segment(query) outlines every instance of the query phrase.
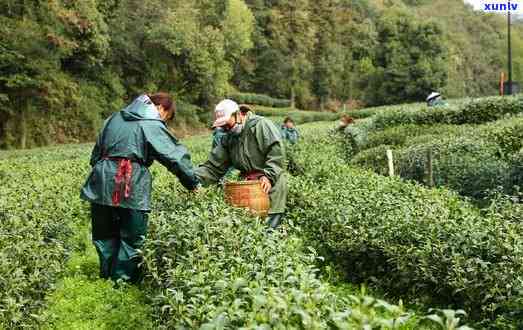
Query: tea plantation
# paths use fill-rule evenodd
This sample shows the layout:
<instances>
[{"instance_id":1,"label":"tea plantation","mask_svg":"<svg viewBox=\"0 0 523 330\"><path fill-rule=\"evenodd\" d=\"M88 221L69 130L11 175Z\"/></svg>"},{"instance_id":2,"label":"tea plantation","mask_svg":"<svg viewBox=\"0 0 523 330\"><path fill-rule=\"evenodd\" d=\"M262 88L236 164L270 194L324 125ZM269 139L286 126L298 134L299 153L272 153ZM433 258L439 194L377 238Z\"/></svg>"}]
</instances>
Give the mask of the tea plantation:
<instances>
[{"instance_id":1,"label":"tea plantation","mask_svg":"<svg viewBox=\"0 0 523 330\"><path fill-rule=\"evenodd\" d=\"M0 153L0 328L91 329L237 329L325 329L458 329L477 328L520 329L523 325L523 209L518 199L522 172L520 100L487 99L471 103L459 101L449 109L429 112L419 105L362 110L355 116L363 119L341 134L332 133L333 121L301 125L302 141L288 152L293 164L286 224L277 232L268 234L261 221L226 205L219 187L196 194L187 193L164 168L154 165L154 210L151 215L149 236L143 251L147 271L144 283L137 287L119 286L98 279L96 255L90 243L88 206L79 200L79 189L88 172L90 144ZM459 164L464 175L457 175L454 163L435 166L438 188L429 189L416 182L416 167L407 161L428 146L434 149L436 155L457 154L469 157ZM381 175L383 146L401 150L401 177L389 178ZM196 164L206 159L211 137L196 137L185 140ZM490 185L471 177L479 165L489 169ZM462 197L458 193L488 201L485 208ZM506 182L491 174L493 166L501 166L497 170ZM488 192L501 181L503 187ZM334 120L323 115L315 120Z\"/></svg>"}]
</instances>

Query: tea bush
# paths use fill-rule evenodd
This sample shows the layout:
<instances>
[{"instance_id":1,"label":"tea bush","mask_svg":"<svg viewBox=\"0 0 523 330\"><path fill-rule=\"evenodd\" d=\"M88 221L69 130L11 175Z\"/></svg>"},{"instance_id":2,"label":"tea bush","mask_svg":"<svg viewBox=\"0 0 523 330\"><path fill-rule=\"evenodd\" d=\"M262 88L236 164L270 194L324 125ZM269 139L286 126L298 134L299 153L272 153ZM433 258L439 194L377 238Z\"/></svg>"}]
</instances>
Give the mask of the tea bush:
<instances>
[{"instance_id":1,"label":"tea bush","mask_svg":"<svg viewBox=\"0 0 523 330\"><path fill-rule=\"evenodd\" d=\"M397 172L402 178L414 180L421 183L427 183L427 154L429 150L434 154L433 165L434 183L438 186L446 186L459 192L463 195L480 200L492 195L493 190L513 195L523 183L520 173L520 167L514 156L523 147L523 121L521 115L523 108L523 99L514 97L506 98L492 97L472 101L448 108L429 109L416 107L391 110L387 112L381 112L370 118L365 119L346 129L345 152L348 161L352 164L371 169L380 174L388 174L387 161L384 154L388 148L395 151L394 161Z\"/></svg>"},{"instance_id":2,"label":"tea bush","mask_svg":"<svg viewBox=\"0 0 523 330\"><path fill-rule=\"evenodd\" d=\"M492 190L500 190L505 193L512 194L523 184L521 179L518 161L513 159L515 153L520 150L523 139L523 121L517 117L478 126L468 125L438 125L430 126L402 125L371 133L364 149L350 159L350 163L367 169L371 169L380 174L387 175L388 171L386 155L386 149L394 150L394 161L397 174L406 179L410 179L422 183L427 183L427 154L429 150L433 153L433 167L434 183L438 186L445 186L457 191L462 195L478 199L482 199L489 196Z\"/></svg>"},{"instance_id":3,"label":"tea bush","mask_svg":"<svg viewBox=\"0 0 523 330\"><path fill-rule=\"evenodd\" d=\"M428 320L398 306L357 293L340 295L321 279L316 268L317 254L297 236L283 233L266 234L264 225L240 211L227 207L219 190L211 189L200 195L191 195L181 192L176 180L162 168L153 165L155 210L151 216L151 232L144 250L147 268L146 283L140 288L148 297L131 288L114 289L110 283L96 279L98 270L89 240L88 207L78 199L78 190L88 172L88 158L91 146L82 145L27 151L0 152L0 167L5 179L0 186L0 213L2 224L0 228L0 328L126 328L219 327L235 328L239 326L271 325L275 328L384 328L407 329L432 328ZM196 160L204 160L209 149L210 137L193 139L188 145Z\"/></svg>"},{"instance_id":4,"label":"tea bush","mask_svg":"<svg viewBox=\"0 0 523 330\"><path fill-rule=\"evenodd\" d=\"M368 283L391 294L416 299L419 303L445 307L463 308L477 321L479 327L493 326L497 322L499 328L518 328L522 326L521 317L523 290L523 228L520 221L514 221L521 213L520 205L506 204L501 210L490 210L482 213L450 192L443 190L428 190L417 185L403 182L396 178L387 178L349 167L338 155L336 147L328 144L323 137L310 140L310 148L301 154L301 163L307 164L306 173L302 178L292 178L289 217L321 253L343 267L350 282L357 283ZM314 153L316 145L322 145L322 154Z\"/></svg>"},{"instance_id":5,"label":"tea bush","mask_svg":"<svg viewBox=\"0 0 523 330\"><path fill-rule=\"evenodd\" d=\"M445 186L463 195L478 199L488 198L490 190L500 189L506 193L511 193L513 189L513 182L511 178L511 168L510 163L498 157L496 145L485 141L466 137L450 138L417 144L399 151L396 162L398 174L402 177L412 179L422 183L427 182L426 170L427 166L427 154L430 149L433 154L433 168L434 182L436 186Z\"/></svg>"},{"instance_id":6,"label":"tea bush","mask_svg":"<svg viewBox=\"0 0 523 330\"><path fill-rule=\"evenodd\" d=\"M338 119L340 115L330 112L326 112L308 111L298 110L287 108L277 109L257 106L254 108L254 112L259 115L264 116L269 118L278 124L282 124L284 117L290 117L294 120L296 124L301 124L313 122L326 121L332 121Z\"/></svg>"},{"instance_id":7,"label":"tea bush","mask_svg":"<svg viewBox=\"0 0 523 330\"><path fill-rule=\"evenodd\" d=\"M373 298L357 295L341 297L336 295L327 284L319 279L315 265L318 257L300 238L284 233L267 234L262 219L254 219L241 211L233 209L224 204L221 190L210 189L198 196L182 193L170 184L163 169L155 168L156 185L155 190L156 209L151 220L151 231L144 250L148 271L145 284L152 289L150 294L155 312L162 326L168 328L304 328L308 329L362 327L366 325L376 328L389 328L388 324L396 324L403 329L422 327L423 318L407 312L400 306L395 306ZM202 159L207 151L207 144L190 144L198 159ZM177 198L161 198L173 195Z\"/></svg>"},{"instance_id":8,"label":"tea bush","mask_svg":"<svg viewBox=\"0 0 523 330\"><path fill-rule=\"evenodd\" d=\"M371 132L401 125L423 125L448 124L452 125L475 124L480 124L495 121L503 118L507 116L519 114L523 113L523 98L519 97L490 97L452 105L448 107L434 108L429 108L425 106L412 106L394 107L387 111L380 111L370 118L365 121L349 126L345 131L348 141L352 145L353 152L356 153L365 148L368 141L368 136Z\"/></svg>"},{"instance_id":9,"label":"tea bush","mask_svg":"<svg viewBox=\"0 0 523 330\"><path fill-rule=\"evenodd\" d=\"M501 157L505 159L523 150L523 116L520 116L512 118L498 121L479 127L479 135L481 138L494 143L498 146L498 151Z\"/></svg>"},{"instance_id":10,"label":"tea bush","mask_svg":"<svg viewBox=\"0 0 523 330\"><path fill-rule=\"evenodd\" d=\"M78 190L87 167L87 152L82 153L84 157L78 158L79 152L83 147L77 147L69 152L55 152L44 150L40 153L31 153L27 151L9 152L12 157L1 156L0 171L4 173L0 188L0 282L0 328L30 327L35 321L33 315L44 305L45 295L54 289L57 279L61 277L65 266L64 259L78 246L83 244L83 240L76 236L76 232L80 231L87 218L87 213L78 197Z\"/></svg>"},{"instance_id":11,"label":"tea bush","mask_svg":"<svg viewBox=\"0 0 523 330\"><path fill-rule=\"evenodd\" d=\"M291 101L287 99L279 99L271 97L267 95L260 94L246 93L236 93L229 95L229 98L239 103L258 105L269 107L278 108L289 108L291 105Z\"/></svg>"}]
</instances>

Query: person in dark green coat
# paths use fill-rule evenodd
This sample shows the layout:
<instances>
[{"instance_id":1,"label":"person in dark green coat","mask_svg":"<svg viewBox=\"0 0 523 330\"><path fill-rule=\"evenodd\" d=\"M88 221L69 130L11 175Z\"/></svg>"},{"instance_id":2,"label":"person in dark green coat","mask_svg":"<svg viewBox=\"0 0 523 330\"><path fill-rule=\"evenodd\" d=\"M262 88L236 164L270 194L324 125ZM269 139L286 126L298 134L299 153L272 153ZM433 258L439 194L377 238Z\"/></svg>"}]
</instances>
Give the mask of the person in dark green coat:
<instances>
[{"instance_id":1,"label":"person in dark green coat","mask_svg":"<svg viewBox=\"0 0 523 330\"><path fill-rule=\"evenodd\" d=\"M282 137L291 144L295 144L298 142L299 138L299 133L295 126L294 121L289 117L285 118L285 119L281 128Z\"/></svg>"},{"instance_id":2,"label":"person in dark green coat","mask_svg":"<svg viewBox=\"0 0 523 330\"><path fill-rule=\"evenodd\" d=\"M227 135L223 137L218 145L211 151L208 161L196 168L195 174L204 185L217 184L226 173L229 167L232 166L240 171L242 178L249 180L261 180L263 190L269 194L271 204L267 221L269 226L275 228L280 224L285 211L287 195L287 179L285 171L285 153L283 141L280 130L273 122L260 116L256 116L251 112L241 112L238 105L234 101L224 100L217 105L215 110L216 118L213 127L220 127L226 131Z\"/></svg>"},{"instance_id":3,"label":"person in dark green coat","mask_svg":"<svg viewBox=\"0 0 523 330\"><path fill-rule=\"evenodd\" d=\"M114 114L107 119L94 147L90 161L92 169L81 191L81 198L91 203L92 239L99 256L101 277L127 281L135 283L141 279L140 264L142 259L139 251L145 240L147 229L152 187L152 178L148 168L156 160L177 176L184 187L189 190L196 190L200 184L194 173L190 156L187 150L170 132L165 123L174 116L175 110L172 99L165 93L150 95L142 95L124 109Z\"/></svg>"}]
</instances>

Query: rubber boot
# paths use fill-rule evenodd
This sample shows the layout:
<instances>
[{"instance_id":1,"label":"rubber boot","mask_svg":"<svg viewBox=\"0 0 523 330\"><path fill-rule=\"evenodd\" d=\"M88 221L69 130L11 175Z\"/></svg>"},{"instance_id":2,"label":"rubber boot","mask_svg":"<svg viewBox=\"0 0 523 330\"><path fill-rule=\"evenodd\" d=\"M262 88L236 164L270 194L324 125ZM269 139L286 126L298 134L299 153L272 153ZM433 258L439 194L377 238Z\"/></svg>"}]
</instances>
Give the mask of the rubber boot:
<instances>
[{"instance_id":1,"label":"rubber boot","mask_svg":"<svg viewBox=\"0 0 523 330\"><path fill-rule=\"evenodd\" d=\"M283 213L277 213L275 214L270 214L268 218L267 219L266 225L270 227L271 229L275 229L281 224L283 217Z\"/></svg>"}]
</instances>

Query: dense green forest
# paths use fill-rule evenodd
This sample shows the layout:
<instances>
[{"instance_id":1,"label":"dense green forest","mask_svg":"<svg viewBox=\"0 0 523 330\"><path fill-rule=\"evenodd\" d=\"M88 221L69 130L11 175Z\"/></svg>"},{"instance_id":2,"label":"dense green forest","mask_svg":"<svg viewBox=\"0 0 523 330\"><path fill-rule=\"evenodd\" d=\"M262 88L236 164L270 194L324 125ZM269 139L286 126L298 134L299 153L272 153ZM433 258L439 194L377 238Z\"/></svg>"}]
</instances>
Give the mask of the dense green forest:
<instances>
[{"instance_id":1,"label":"dense green forest","mask_svg":"<svg viewBox=\"0 0 523 330\"><path fill-rule=\"evenodd\" d=\"M171 92L178 101L181 122L195 128L205 122L211 105L219 98L239 91L260 93L291 100L292 107L334 109L345 103L352 105L378 105L422 100L432 90L440 90L448 97L463 97L496 94L500 74L506 64L506 21L504 16L475 12L461 1L451 0L196 0L0 0L0 148L38 146L52 143L76 142L92 139L104 118L141 92L161 90ZM521 23L515 22L513 39L515 79L521 79L523 72L523 40Z\"/></svg>"}]
</instances>

